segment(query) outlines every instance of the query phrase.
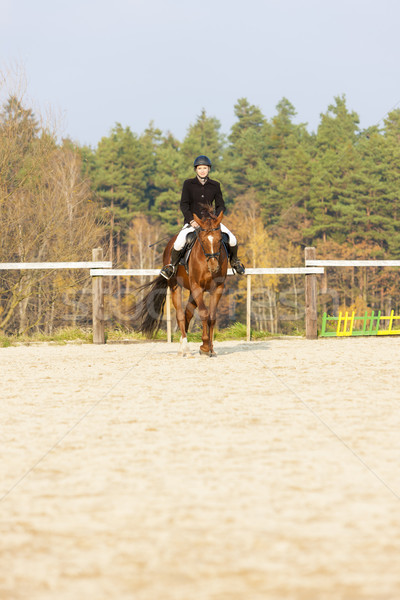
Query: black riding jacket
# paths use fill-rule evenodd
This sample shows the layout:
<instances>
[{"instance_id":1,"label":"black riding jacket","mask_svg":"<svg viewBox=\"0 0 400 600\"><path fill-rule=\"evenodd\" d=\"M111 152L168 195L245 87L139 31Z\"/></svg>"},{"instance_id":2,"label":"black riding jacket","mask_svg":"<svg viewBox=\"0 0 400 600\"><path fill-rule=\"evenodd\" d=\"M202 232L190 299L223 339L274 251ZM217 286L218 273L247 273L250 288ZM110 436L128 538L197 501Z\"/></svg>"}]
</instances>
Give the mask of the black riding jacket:
<instances>
[{"instance_id":1,"label":"black riding jacket","mask_svg":"<svg viewBox=\"0 0 400 600\"><path fill-rule=\"evenodd\" d=\"M202 218L203 206L212 206L215 202L215 212L217 216L223 211L225 212L225 206L219 182L209 179L202 185L196 176L192 179L188 179L184 182L181 196L180 207L183 214L185 224L193 220L194 213L200 218Z\"/></svg>"}]
</instances>

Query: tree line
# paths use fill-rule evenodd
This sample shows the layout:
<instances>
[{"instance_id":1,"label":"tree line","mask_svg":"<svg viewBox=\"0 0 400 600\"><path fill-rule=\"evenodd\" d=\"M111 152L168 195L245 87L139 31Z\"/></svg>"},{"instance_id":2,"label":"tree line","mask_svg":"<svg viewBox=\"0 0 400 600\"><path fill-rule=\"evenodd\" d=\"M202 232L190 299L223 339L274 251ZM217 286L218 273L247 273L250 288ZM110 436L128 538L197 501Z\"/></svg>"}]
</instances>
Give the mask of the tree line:
<instances>
[{"instance_id":1,"label":"tree line","mask_svg":"<svg viewBox=\"0 0 400 600\"><path fill-rule=\"evenodd\" d=\"M361 131L358 114L347 109L345 96L338 96L322 116L316 133L309 133L305 124L294 124L295 108L286 98L282 99L276 107L277 113L268 121L260 109L241 98L235 106L236 121L227 137L222 134L220 122L203 111L189 129L182 143L169 133L164 134L152 124L140 135L117 123L108 136L101 139L96 149L81 148L86 172L103 207L111 210L114 220L112 225L126 240L130 222L135 216L143 215L160 223L172 233L181 227L182 220L179 208L180 192L184 178L193 176L192 161L199 152L209 155L213 163L212 176L221 182L229 209L245 194L253 194L260 205L263 222L271 234L304 245L335 242L355 248L365 243L371 256L389 253L393 258L400 254L400 221L398 217L398 185L400 162L399 138L400 132L400 110L393 110L384 120L383 127L373 126Z\"/></svg>"},{"instance_id":2,"label":"tree line","mask_svg":"<svg viewBox=\"0 0 400 600\"><path fill-rule=\"evenodd\" d=\"M104 211L108 213L109 245L111 258L124 261L130 266L159 266L160 254L148 252L146 260L138 247L137 219L144 219L158 236L176 233L183 223L179 208L180 191L185 178L193 176L192 160L200 153L209 156L213 163L212 177L221 182L228 211L224 222L233 226L241 245L241 254L248 266L295 266L303 264L303 247L311 245L316 246L318 256L328 258L400 258L399 184L400 180L400 109L392 110L380 123L361 130L357 113L348 109L345 96L337 96L321 116L317 132L309 132L306 125L295 123L296 110L285 97L277 104L275 114L269 119L245 98L239 99L234 107L235 121L228 135L223 135L218 118L208 116L204 110L189 127L182 142L169 133L163 133L151 124L140 136L118 123L96 148L81 148L86 173ZM329 311L347 307L388 309L399 305L397 272L377 269L327 272L320 284L321 307ZM291 315L302 314L297 288L284 279L264 278L259 282L260 298L258 304L265 317L254 317L258 325L277 331L283 308L278 301L279 287L285 286L285 298L293 294ZM238 293L242 284L234 282Z\"/></svg>"},{"instance_id":3,"label":"tree line","mask_svg":"<svg viewBox=\"0 0 400 600\"><path fill-rule=\"evenodd\" d=\"M234 106L235 121L228 135L223 134L219 120L203 111L189 127L183 141L151 124L141 135L118 123L95 147L81 146L69 140L57 141L56 135L38 123L33 112L14 97L7 98L0 115L0 214L2 233L0 261L89 259L91 248L100 243L116 267L160 267L165 238L177 232L183 224L179 203L183 180L193 175L193 160L199 153L209 156L214 164L211 176L221 182L228 213L223 220L233 229L240 243L240 255L247 266L302 266L304 246L314 245L320 258L400 258L399 184L400 180L400 109L392 110L381 123L361 130L357 113L347 108L345 96L337 96L322 115L315 134L296 121L296 108L284 97L270 119L244 97ZM70 275L34 275L2 273L0 329L17 331L50 326L46 316L50 309L55 324L63 309L59 290L77 290L84 276ZM321 307L332 312L344 307L398 309L400 300L397 272L384 269L331 270L320 281L319 298ZM294 278L261 277L254 283L253 326L286 333L302 327L303 282ZM221 324L244 318L244 279L230 279L226 302L221 307ZM129 304L135 282L119 278L109 284L109 309L116 323L122 319L120 307ZM82 306L82 300L75 297L74 306ZM78 307L74 319L81 319Z\"/></svg>"}]
</instances>

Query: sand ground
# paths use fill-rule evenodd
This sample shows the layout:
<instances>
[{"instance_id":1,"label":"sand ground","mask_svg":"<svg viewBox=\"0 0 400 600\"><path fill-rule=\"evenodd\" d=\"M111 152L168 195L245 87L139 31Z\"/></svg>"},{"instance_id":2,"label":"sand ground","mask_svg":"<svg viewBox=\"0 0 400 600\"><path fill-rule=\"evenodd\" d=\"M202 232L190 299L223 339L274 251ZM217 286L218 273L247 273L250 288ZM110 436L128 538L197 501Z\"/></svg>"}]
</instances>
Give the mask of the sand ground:
<instances>
[{"instance_id":1,"label":"sand ground","mask_svg":"<svg viewBox=\"0 0 400 600\"><path fill-rule=\"evenodd\" d=\"M332 339L312 341L297 339L253 343L233 342L216 343L218 358L201 358L197 353L199 344L190 344L191 356L177 358L177 344L155 343L98 346L84 345L12 347L0 349L1 388L0 415L0 598L8 600L81 600L265 600L399 600L400 594L400 338Z\"/></svg>"}]
</instances>

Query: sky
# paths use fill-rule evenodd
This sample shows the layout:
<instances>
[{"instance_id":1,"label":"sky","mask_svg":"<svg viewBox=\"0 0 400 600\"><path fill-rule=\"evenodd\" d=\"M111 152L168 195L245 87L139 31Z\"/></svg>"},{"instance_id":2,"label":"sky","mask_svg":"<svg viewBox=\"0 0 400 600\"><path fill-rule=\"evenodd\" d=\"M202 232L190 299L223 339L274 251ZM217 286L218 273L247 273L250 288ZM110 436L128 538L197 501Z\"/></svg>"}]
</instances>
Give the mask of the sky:
<instances>
[{"instance_id":1,"label":"sky","mask_svg":"<svg viewBox=\"0 0 400 600\"><path fill-rule=\"evenodd\" d=\"M165 133L169 131L181 141L203 109L221 122L221 131L227 135L235 120L234 106L238 99L246 97L250 103L259 107L268 120L274 116L278 102L285 96L297 110L295 122L306 123L309 131L316 131L321 116L338 95L346 94L348 108L358 113L362 128L381 123L387 112L400 105L400 37L398 33L400 18L400 2L396 0L218 0L197 3L185 0L0 0L0 79L0 98L4 99L21 76L26 83L26 101L38 111L55 115L60 135L93 147L119 123L140 135L151 122Z\"/></svg>"}]
</instances>

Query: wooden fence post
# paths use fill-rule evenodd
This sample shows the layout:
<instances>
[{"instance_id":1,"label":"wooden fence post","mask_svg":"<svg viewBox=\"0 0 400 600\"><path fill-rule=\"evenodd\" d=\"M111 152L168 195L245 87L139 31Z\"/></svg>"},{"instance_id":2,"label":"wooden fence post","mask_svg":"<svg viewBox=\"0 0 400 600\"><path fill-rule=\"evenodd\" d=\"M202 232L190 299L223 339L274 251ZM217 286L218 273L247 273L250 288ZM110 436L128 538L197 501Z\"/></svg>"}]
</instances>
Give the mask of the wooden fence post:
<instances>
[{"instance_id":1,"label":"wooden fence post","mask_svg":"<svg viewBox=\"0 0 400 600\"><path fill-rule=\"evenodd\" d=\"M93 333L93 344L105 344L104 311L104 289L103 276L92 276L92 311ZM92 250L92 261L103 261L103 248L96 248Z\"/></svg>"},{"instance_id":2,"label":"wooden fence post","mask_svg":"<svg viewBox=\"0 0 400 600\"><path fill-rule=\"evenodd\" d=\"M318 336L317 331L317 283L315 274L305 274L305 315L306 339L317 339ZM305 260L316 260L316 251L315 247L305 247Z\"/></svg>"},{"instance_id":3,"label":"wooden fence post","mask_svg":"<svg viewBox=\"0 0 400 600\"><path fill-rule=\"evenodd\" d=\"M252 275L248 274L246 275L247 281L247 288L246 309L246 341L250 343L251 337L251 276Z\"/></svg>"}]
</instances>

